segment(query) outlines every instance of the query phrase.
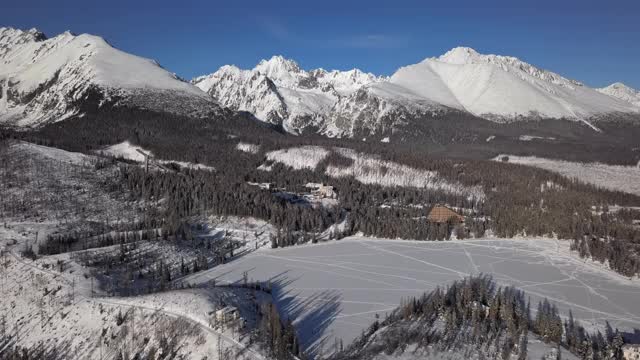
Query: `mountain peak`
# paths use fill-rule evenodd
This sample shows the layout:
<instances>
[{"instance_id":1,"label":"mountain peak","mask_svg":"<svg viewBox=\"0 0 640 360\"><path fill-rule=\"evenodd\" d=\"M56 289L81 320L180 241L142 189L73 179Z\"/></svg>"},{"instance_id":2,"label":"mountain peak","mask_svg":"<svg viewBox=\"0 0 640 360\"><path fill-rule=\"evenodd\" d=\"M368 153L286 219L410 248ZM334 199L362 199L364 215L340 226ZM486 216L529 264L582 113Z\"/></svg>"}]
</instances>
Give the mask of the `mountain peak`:
<instances>
[{"instance_id":1,"label":"mountain peak","mask_svg":"<svg viewBox=\"0 0 640 360\"><path fill-rule=\"evenodd\" d=\"M274 55L268 60L261 60L255 69L268 75L274 72L279 72L283 71L290 72L299 72L300 68L296 62L292 60L286 58L281 55Z\"/></svg>"},{"instance_id":2,"label":"mountain peak","mask_svg":"<svg viewBox=\"0 0 640 360\"><path fill-rule=\"evenodd\" d=\"M9 27L0 27L0 43L7 44L17 44L35 41L43 41L47 39L44 33L35 28L30 29L25 31L20 29Z\"/></svg>"},{"instance_id":3,"label":"mountain peak","mask_svg":"<svg viewBox=\"0 0 640 360\"><path fill-rule=\"evenodd\" d=\"M621 82L615 82L602 89L614 89L619 90L634 91L638 91L634 89Z\"/></svg>"},{"instance_id":4,"label":"mountain peak","mask_svg":"<svg viewBox=\"0 0 640 360\"><path fill-rule=\"evenodd\" d=\"M640 91L630 87L620 82L616 82L606 87L597 89L595 89L599 92L610 96L627 102L632 104L636 106L640 106Z\"/></svg>"},{"instance_id":5,"label":"mountain peak","mask_svg":"<svg viewBox=\"0 0 640 360\"><path fill-rule=\"evenodd\" d=\"M449 63L454 64L465 64L470 62L478 58L481 54L474 49L469 47L461 47L455 47L439 57L438 60Z\"/></svg>"}]
</instances>

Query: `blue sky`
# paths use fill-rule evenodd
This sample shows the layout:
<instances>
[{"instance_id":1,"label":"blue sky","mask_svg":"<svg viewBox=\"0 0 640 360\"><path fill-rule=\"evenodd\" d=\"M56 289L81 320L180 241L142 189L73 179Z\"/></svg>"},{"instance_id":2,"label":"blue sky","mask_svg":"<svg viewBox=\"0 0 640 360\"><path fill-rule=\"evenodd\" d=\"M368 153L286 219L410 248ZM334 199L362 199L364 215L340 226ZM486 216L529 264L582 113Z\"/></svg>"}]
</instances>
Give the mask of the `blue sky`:
<instances>
[{"instance_id":1,"label":"blue sky","mask_svg":"<svg viewBox=\"0 0 640 360\"><path fill-rule=\"evenodd\" d=\"M376 1L267 1L168 1L118 0L94 2L75 0L67 1L33 0L28 2L5 1L0 12L0 25L24 28L37 27L49 36L68 30L77 33L92 33L106 38L112 45L129 52L158 60L164 67L186 78L213 72L223 64L234 64L246 68L252 67L261 59L277 54L294 59L304 68L349 69L355 67L378 74L390 75L400 66L416 63L427 57L439 55L456 46L470 46L481 52L516 56L533 64L582 81L592 86L604 86L616 80L640 89L640 25L640 1L543 0L535 1L404 1L398 0Z\"/></svg>"}]
</instances>

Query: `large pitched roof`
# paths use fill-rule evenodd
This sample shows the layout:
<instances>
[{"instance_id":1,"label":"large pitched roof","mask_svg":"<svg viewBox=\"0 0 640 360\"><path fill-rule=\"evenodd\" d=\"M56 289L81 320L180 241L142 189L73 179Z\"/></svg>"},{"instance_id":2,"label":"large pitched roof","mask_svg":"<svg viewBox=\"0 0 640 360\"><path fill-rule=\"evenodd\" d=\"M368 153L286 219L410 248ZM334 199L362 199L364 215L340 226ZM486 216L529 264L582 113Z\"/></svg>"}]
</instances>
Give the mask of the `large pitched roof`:
<instances>
[{"instance_id":1,"label":"large pitched roof","mask_svg":"<svg viewBox=\"0 0 640 360\"><path fill-rule=\"evenodd\" d=\"M441 223L446 222L451 219L453 220L460 221L460 222L464 221L464 217L458 214L454 211L444 206L438 205L433 207L429 214L427 218L428 221Z\"/></svg>"}]
</instances>

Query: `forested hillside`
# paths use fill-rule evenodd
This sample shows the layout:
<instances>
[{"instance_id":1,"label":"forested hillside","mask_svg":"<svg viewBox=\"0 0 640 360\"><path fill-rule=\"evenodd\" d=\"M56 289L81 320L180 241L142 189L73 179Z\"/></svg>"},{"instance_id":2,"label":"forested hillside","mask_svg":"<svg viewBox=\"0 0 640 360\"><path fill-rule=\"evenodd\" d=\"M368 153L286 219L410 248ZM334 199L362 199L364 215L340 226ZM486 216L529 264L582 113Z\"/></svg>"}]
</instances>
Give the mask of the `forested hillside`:
<instances>
[{"instance_id":1,"label":"forested hillside","mask_svg":"<svg viewBox=\"0 0 640 360\"><path fill-rule=\"evenodd\" d=\"M484 236L488 231L500 237L510 237L520 234L531 236L554 236L575 240L579 254L605 262L621 274L632 275L640 271L639 252L640 230L631 224L638 218L637 210L605 211L610 206L640 206L640 198L629 194L599 189L540 169L483 160L446 157L428 152L429 146L413 147L382 143L284 135L276 128L254 120L247 114L228 112L215 118L197 119L125 107L96 110L88 116L50 125L34 132L5 132L5 137L16 137L42 144L74 151L97 154L106 146L127 141L151 152L158 158L212 166L215 172L174 167L174 171L150 171L122 162L116 164L118 180L135 198L149 201L166 200L161 208L147 207L147 214L138 228L162 228L165 233L176 234L195 216L216 215L254 216L269 221L280 229L272 246L285 246L316 240L319 234L334 224L343 223L339 231L331 232L334 238L361 232L366 235L393 238L436 240L449 239L452 233L459 238ZM300 193L307 182L325 183L336 187L337 203L330 206L310 206L249 184L270 183L285 193ZM320 162L295 169L270 157L270 151L288 149L295 154L301 144L324 154ZM424 221L429 209L437 203L457 208L467 219L464 227L451 224L435 224ZM447 187L417 186L398 186L388 177L398 173L399 165L411 173L427 172ZM479 189L471 196L465 191L451 191L451 187L463 189ZM241 144L253 144L252 152L239 150ZM378 162L360 162L363 156ZM379 164L374 172L370 171L372 164ZM363 168L367 180L359 177ZM538 147L549 148L548 143Z\"/></svg>"},{"instance_id":2,"label":"forested hillside","mask_svg":"<svg viewBox=\"0 0 640 360\"><path fill-rule=\"evenodd\" d=\"M497 286L489 276L480 275L455 282L449 286L437 289L420 297L404 299L403 304L383 319L377 320L353 343L334 355L332 359L404 359L439 358L462 359L469 358L504 359L563 358L567 358L568 352L581 359L622 359L622 347L624 343L621 333L608 326L605 333L590 333L575 321L571 313L564 322L556 308L545 299L536 305L530 303L525 292L516 288ZM536 345L536 349L530 349L536 340L540 340L547 346Z\"/></svg>"}]
</instances>

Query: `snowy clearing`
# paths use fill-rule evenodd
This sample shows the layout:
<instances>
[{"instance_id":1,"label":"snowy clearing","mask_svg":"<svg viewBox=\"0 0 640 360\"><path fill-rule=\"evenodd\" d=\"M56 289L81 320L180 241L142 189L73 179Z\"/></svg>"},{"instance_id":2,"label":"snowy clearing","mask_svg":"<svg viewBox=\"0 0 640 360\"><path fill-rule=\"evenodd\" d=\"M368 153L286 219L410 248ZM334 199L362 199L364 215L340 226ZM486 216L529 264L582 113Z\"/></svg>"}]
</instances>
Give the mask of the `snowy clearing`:
<instances>
[{"instance_id":1,"label":"snowy clearing","mask_svg":"<svg viewBox=\"0 0 640 360\"><path fill-rule=\"evenodd\" d=\"M236 145L236 149L240 151L248 153L255 154L259 153L260 149L260 145L253 144L240 142Z\"/></svg>"},{"instance_id":2,"label":"snowy clearing","mask_svg":"<svg viewBox=\"0 0 640 360\"><path fill-rule=\"evenodd\" d=\"M495 161L499 161L506 155L509 159L509 163L521 164L540 168L555 172L567 177L572 178L607 189L620 191L640 195L640 166L628 166L610 165L598 163L583 163L549 159L530 156L517 156L505 154L501 154L494 158Z\"/></svg>"},{"instance_id":3,"label":"snowy clearing","mask_svg":"<svg viewBox=\"0 0 640 360\"><path fill-rule=\"evenodd\" d=\"M534 302L545 297L556 303L565 316L571 308L575 317L582 320L585 327L602 326L606 321L621 329L640 328L640 309L637 305L637 298L640 294L640 281L627 279L588 261L580 260L568 250L569 242L546 239L482 240L438 242L383 240L353 237L339 241L280 249L264 249L246 256L241 259L189 277L185 281L192 283L203 283L210 280L234 282L241 281L243 272L253 279L272 282L275 289L274 295L283 311L294 319L305 345L312 349L330 351L335 337L342 338L347 344L371 324L376 314L382 315L398 306L402 297L414 296L470 274L489 273L502 285L514 285L526 291Z\"/></svg>"},{"instance_id":4,"label":"snowy clearing","mask_svg":"<svg viewBox=\"0 0 640 360\"><path fill-rule=\"evenodd\" d=\"M462 194L479 199L485 198L482 188L478 186L470 188L457 183L450 183L440 177L437 172L417 169L404 165L389 161L380 160L370 155L359 153L349 149L334 149L342 155L354 161L349 167L327 166L327 174L333 177L353 176L358 181L365 184L378 184L383 186L394 187L394 186L424 188L444 191L449 193Z\"/></svg>"},{"instance_id":5,"label":"snowy clearing","mask_svg":"<svg viewBox=\"0 0 640 360\"><path fill-rule=\"evenodd\" d=\"M138 162L144 162L146 157L142 153L147 154L151 157L154 157L153 153L139 146L134 145L127 141L121 143L109 146L99 152L103 154L118 158L119 157ZM177 164L181 167L193 169L215 171L213 167L201 164L197 164L189 162L169 160L154 159L154 161L165 165L173 163Z\"/></svg>"},{"instance_id":6,"label":"snowy clearing","mask_svg":"<svg viewBox=\"0 0 640 360\"><path fill-rule=\"evenodd\" d=\"M95 158L80 153L67 151L55 148L38 145L27 142L21 141L11 146L14 147L13 148L31 155L43 157L47 159L74 165L85 165L95 163Z\"/></svg>"},{"instance_id":7,"label":"snowy clearing","mask_svg":"<svg viewBox=\"0 0 640 360\"><path fill-rule=\"evenodd\" d=\"M545 137L529 135L521 135L518 140L523 141L542 140L556 140L556 138L552 137Z\"/></svg>"},{"instance_id":8,"label":"snowy clearing","mask_svg":"<svg viewBox=\"0 0 640 360\"><path fill-rule=\"evenodd\" d=\"M138 151L141 151L145 153L151 155L151 153L143 148L132 144L128 141L124 141L124 142L106 147L105 149L100 152L115 157L121 157L130 160L140 162L145 162L145 156Z\"/></svg>"},{"instance_id":9,"label":"snowy clearing","mask_svg":"<svg viewBox=\"0 0 640 360\"><path fill-rule=\"evenodd\" d=\"M271 161L279 162L298 170L307 168L308 169L315 169L316 166L329 155L329 150L318 146L303 146L303 147L283 149L274 151L267 153L267 159Z\"/></svg>"},{"instance_id":10,"label":"snowy clearing","mask_svg":"<svg viewBox=\"0 0 640 360\"><path fill-rule=\"evenodd\" d=\"M359 153L351 149L343 148L334 148L330 150L319 146L305 146L296 148L283 149L267 153L267 159L278 162L296 169L313 169L333 151L353 161L351 165L344 167L340 166L328 165L326 169L326 174L332 177L341 177L352 176L358 181L364 184L376 184L391 187L412 187L439 190L451 193L467 195L469 198L484 199L484 193L481 187L467 187L461 184L448 182L440 177L437 172L418 169L394 162L382 160L370 154ZM263 163L258 169L268 171L272 169Z\"/></svg>"}]
</instances>

